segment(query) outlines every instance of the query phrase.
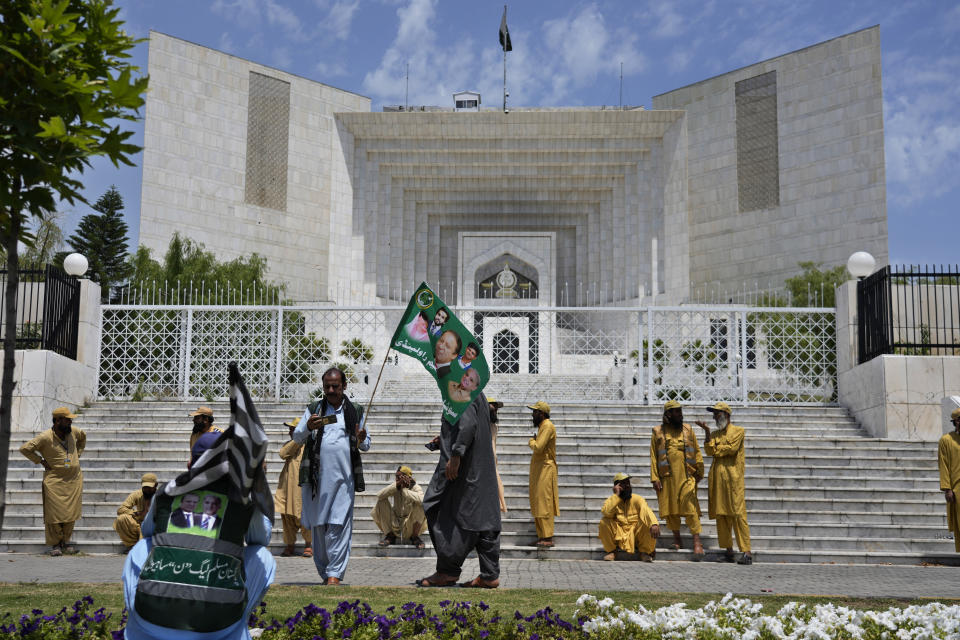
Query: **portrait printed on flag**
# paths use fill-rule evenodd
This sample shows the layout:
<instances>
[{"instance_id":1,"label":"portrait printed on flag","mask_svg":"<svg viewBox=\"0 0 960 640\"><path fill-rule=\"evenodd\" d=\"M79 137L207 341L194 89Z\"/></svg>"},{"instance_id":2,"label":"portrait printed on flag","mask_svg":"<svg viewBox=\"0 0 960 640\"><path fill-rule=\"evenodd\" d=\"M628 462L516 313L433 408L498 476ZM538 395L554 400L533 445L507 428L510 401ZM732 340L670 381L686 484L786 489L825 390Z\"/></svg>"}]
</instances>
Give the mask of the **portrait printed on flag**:
<instances>
[{"instance_id":1,"label":"portrait printed on flag","mask_svg":"<svg viewBox=\"0 0 960 640\"><path fill-rule=\"evenodd\" d=\"M439 297L423 282L412 297L391 341L391 348L419 360L436 381L443 400L445 418L454 423L489 380L489 368L476 339Z\"/></svg>"},{"instance_id":2,"label":"portrait printed on flag","mask_svg":"<svg viewBox=\"0 0 960 640\"><path fill-rule=\"evenodd\" d=\"M174 499L167 530L172 533L186 533L213 538L218 538L227 504L227 496L216 492L199 490L187 493Z\"/></svg>"}]
</instances>

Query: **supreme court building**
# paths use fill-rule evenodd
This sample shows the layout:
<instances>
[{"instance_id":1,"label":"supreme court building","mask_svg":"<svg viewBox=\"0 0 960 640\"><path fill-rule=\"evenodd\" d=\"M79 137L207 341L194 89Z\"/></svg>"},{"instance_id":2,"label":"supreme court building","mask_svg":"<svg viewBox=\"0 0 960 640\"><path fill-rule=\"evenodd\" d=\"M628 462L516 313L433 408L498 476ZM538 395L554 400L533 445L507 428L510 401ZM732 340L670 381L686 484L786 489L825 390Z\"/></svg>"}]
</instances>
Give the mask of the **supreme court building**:
<instances>
[{"instance_id":1,"label":"supreme court building","mask_svg":"<svg viewBox=\"0 0 960 640\"><path fill-rule=\"evenodd\" d=\"M371 99L156 32L151 33L139 241L161 256L175 230L200 242L224 260L256 252L267 258L270 278L288 283L288 293L300 299L348 304L403 304L421 280L438 286L449 303L470 306L484 299L528 298L527 304L553 306L687 303L696 289L776 288L797 271L800 260L842 265L854 251L869 251L881 266L888 260L879 26L874 26L652 97L652 108L511 108L510 112L474 106L467 92L445 107L388 108L371 113Z\"/></svg>"}]
</instances>

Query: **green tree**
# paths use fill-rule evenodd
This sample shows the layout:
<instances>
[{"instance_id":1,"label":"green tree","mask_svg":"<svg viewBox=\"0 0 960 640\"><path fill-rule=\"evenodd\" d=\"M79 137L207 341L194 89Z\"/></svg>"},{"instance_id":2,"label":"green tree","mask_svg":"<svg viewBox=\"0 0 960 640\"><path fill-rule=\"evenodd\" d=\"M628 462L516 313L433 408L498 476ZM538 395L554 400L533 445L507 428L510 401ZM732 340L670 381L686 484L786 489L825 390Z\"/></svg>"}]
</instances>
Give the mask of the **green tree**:
<instances>
[{"instance_id":1,"label":"green tree","mask_svg":"<svg viewBox=\"0 0 960 640\"><path fill-rule=\"evenodd\" d=\"M49 263L57 264L57 257L62 248L64 239L62 230L60 226L63 216L62 212L53 212L38 220L36 224L36 229L32 232L33 240L26 248L20 262L35 268L41 268ZM62 257L57 265L62 267Z\"/></svg>"},{"instance_id":2,"label":"green tree","mask_svg":"<svg viewBox=\"0 0 960 640\"><path fill-rule=\"evenodd\" d=\"M835 292L836 287L848 280L849 275L844 264L829 269L823 270L820 263L810 262L799 262L802 273L785 280L785 284L791 295L793 306L804 307L814 306L819 307L834 307L836 303Z\"/></svg>"},{"instance_id":3,"label":"green tree","mask_svg":"<svg viewBox=\"0 0 960 640\"><path fill-rule=\"evenodd\" d=\"M76 231L67 241L73 250L85 256L89 263L89 277L100 284L102 301L109 300L112 287L128 278L133 270L128 260L127 241L128 227L122 216L124 205L122 197L115 186L111 186L97 201L92 207L97 213L85 215L81 220Z\"/></svg>"},{"instance_id":4,"label":"green tree","mask_svg":"<svg viewBox=\"0 0 960 640\"><path fill-rule=\"evenodd\" d=\"M367 363L371 361L374 354L372 348L359 338L354 338L342 341L339 356L351 359L355 364L360 363Z\"/></svg>"},{"instance_id":5,"label":"green tree","mask_svg":"<svg viewBox=\"0 0 960 640\"><path fill-rule=\"evenodd\" d=\"M56 199L68 202L84 201L79 178L95 156L106 156L115 164L132 164L129 157L140 149L128 141L133 132L122 129L123 121L135 121L149 80L137 76L139 69L128 62L135 40L124 31L111 0L4 0L0 23L0 232L6 251L8 276L5 294L5 319L3 371L0 387L0 528L3 522L11 420L10 408L14 387L14 366L19 270L18 239L32 245L26 221L47 216L55 209Z\"/></svg>"},{"instance_id":6,"label":"green tree","mask_svg":"<svg viewBox=\"0 0 960 640\"><path fill-rule=\"evenodd\" d=\"M162 263L153 258L149 249L141 245L128 259L127 264L131 274L125 296L133 303L163 300L167 303L220 304L279 304L285 286L267 280L267 260L255 253L222 263L200 243L182 237L176 232L169 244Z\"/></svg>"}]
</instances>

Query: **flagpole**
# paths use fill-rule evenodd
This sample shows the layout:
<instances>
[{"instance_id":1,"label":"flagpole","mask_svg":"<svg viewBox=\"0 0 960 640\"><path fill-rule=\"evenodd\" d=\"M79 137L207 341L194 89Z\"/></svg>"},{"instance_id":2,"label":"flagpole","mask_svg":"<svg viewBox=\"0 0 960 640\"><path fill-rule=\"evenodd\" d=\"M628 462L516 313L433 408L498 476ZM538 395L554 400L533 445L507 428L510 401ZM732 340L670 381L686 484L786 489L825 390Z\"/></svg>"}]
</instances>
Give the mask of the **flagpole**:
<instances>
[{"instance_id":1,"label":"flagpole","mask_svg":"<svg viewBox=\"0 0 960 640\"><path fill-rule=\"evenodd\" d=\"M505 114L507 111L507 52L506 41L502 48L503 50L503 110ZM505 3L504 8L504 22L506 18L507 5Z\"/></svg>"},{"instance_id":2,"label":"flagpole","mask_svg":"<svg viewBox=\"0 0 960 640\"><path fill-rule=\"evenodd\" d=\"M365 419L369 414L370 408L381 378L384 368L389 356L391 350L389 347L386 351L384 359L382 364L373 390L371 393L365 412Z\"/></svg>"}]
</instances>

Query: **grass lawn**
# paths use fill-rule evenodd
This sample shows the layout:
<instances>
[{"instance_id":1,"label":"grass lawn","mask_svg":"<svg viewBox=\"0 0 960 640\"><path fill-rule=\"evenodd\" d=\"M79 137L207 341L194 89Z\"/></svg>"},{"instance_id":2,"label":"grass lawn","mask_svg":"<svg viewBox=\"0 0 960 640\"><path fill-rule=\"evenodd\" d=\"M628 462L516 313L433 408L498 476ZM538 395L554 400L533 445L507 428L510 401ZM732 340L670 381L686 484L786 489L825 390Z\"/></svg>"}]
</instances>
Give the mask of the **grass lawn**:
<instances>
[{"instance_id":1,"label":"grass lawn","mask_svg":"<svg viewBox=\"0 0 960 640\"><path fill-rule=\"evenodd\" d=\"M413 601L438 611L438 602L445 600L483 601L504 613L511 613L516 609L527 616L548 605L567 620L572 620L576 601L583 591L520 589L489 590L445 589L418 589L414 587L336 587L275 586L270 589L265 600L267 604L266 619L275 618L284 620L309 603L332 610L342 600L367 602L376 612L383 612L388 607ZM102 606L118 618L123 606L120 585L72 583L0 583L0 616L9 613L16 616L38 608L50 615L86 595L92 596L97 606ZM930 602L929 599L878 599L799 596L747 596L751 601L763 603L765 613L773 613L786 603L792 601L813 604L830 602L851 608L880 610ZM690 608L699 607L724 595L659 592L613 591L608 592L590 591L597 597L611 597L617 604L628 607L644 606L652 609L684 601ZM959 599L937 599L941 602L957 604Z\"/></svg>"}]
</instances>

